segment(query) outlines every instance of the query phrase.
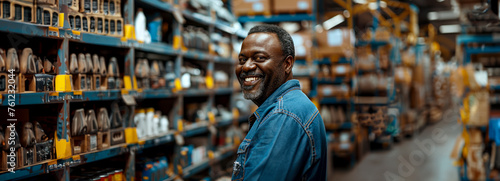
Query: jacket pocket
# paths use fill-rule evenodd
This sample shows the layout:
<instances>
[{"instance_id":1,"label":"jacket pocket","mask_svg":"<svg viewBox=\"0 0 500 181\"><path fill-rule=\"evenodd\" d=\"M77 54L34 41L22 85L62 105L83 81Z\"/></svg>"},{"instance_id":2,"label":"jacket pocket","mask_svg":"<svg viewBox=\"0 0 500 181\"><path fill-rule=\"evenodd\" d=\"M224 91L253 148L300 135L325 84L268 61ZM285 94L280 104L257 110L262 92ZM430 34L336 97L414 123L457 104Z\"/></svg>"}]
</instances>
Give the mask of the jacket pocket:
<instances>
[{"instance_id":1,"label":"jacket pocket","mask_svg":"<svg viewBox=\"0 0 500 181\"><path fill-rule=\"evenodd\" d=\"M233 169L232 180L244 180L244 167L246 159L248 149L250 142L250 140L244 139L243 141L238 148L237 153L237 158L235 162L233 164Z\"/></svg>"}]
</instances>

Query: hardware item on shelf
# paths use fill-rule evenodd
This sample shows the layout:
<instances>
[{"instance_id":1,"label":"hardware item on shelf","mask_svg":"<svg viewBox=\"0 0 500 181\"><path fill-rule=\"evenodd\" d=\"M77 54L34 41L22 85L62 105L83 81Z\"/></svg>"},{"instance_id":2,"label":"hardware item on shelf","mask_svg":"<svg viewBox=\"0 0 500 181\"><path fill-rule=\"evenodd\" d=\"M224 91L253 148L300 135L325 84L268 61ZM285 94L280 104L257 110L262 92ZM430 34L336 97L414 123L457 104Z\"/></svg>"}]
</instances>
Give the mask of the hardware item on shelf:
<instances>
[{"instance_id":1,"label":"hardware item on shelf","mask_svg":"<svg viewBox=\"0 0 500 181\"><path fill-rule=\"evenodd\" d=\"M152 158L148 158L142 159L136 162L136 167L135 180L141 181L150 180L164 180L169 178L168 172L169 168L168 162L166 156L161 156L163 157Z\"/></svg>"},{"instance_id":2,"label":"hardware item on shelf","mask_svg":"<svg viewBox=\"0 0 500 181\"><path fill-rule=\"evenodd\" d=\"M187 26L182 33L183 42L186 47L200 50L204 51L208 51L209 47L210 37L207 31L202 28L198 27L191 26Z\"/></svg>"},{"instance_id":3,"label":"hardware item on shelf","mask_svg":"<svg viewBox=\"0 0 500 181\"><path fill-rule=\"evenodd\" d=\"M21 133L20 137L22 147L20 148L22 155L19 156L22 158L18 159L23 163L19 166L26 166L35 163L36 153L35 147L34 147L36 143L36 139L33 130L33 124L30 122L24 122L21 129Z\"/></svg>"},{"instance_id":4,"label":"hardware item on shelf","mask_svg":"<svg viewBox=\"0 0 500 181\"><path fill-rule=\"evenodd\" d=\"M146 137L150 137L154 135L156 131L156 125L154 125L153 121L155 113L155 112L154 108L147 108L145 114L145 120L142 121L145 121L145 125L144 136Z\"/></svg>"},{"instance_id":5,"label":"hardware item on shelf","mask_svg":"<svg viewBox=\"0 0 500 181\"><path fill-rule=\"evenodd\" d=\"M118 63L117 59L114 57L112 57L108 65L108 72L107 83L108 89L118 89L122 87L122 81L120 77L120 75Z\"/></svg>"},{"instance_id":6,"label":"hardware item on shelf","mask_svg":"<svg viewBox=\"0 0 500 181\"><path fill-rule=\"evenodd\" d=\"M97 138L97 149L101 150L109 147L110 145L110 131L109 133L110 127L110 122L108 113L106 108L102 107L101 107L97 115L97 123L98 127Z\"/></svg>"},{"instance_id":7,"label":"hardware item on shelf","mask_svg":"<svg viewBox=\"0 0 500 181\"><path fill-rule=\"evenodd\" d=\"M35 149L36 153L35 158L35 163L41 162L47 160L52 159L52 156L53 140L49 140L49 139L42 127L38 121L34 121L36 122L33 122L34 130L34 136L36 140Z\"/></svg>"},{"instance_id":8,"label":"hardware item on shelf","mask_svg":"<svg viewBox=\"0 0 500 181\"><path fill-rule=\"evenodd\" d=\"M135 74L138 79L137 83L139 88L147 89L151 87L150 84L150 69L149 64L147 59L138 59L135 68Z\"/></svg>"},{"instance_id":9,"label":"hardware item on shelf","mask_svg":"<svg viewBox=\"0 0 500 181\"><path fill-rule=\"evenodd\" d=\"M121 17L117 17L109 16L105 18L105 20L104 25L105 23L104 31L106 34L110 36L121 37L123 36L123 18Z\"/></svg>"},{"instance_id":10,"label":"hardware item on shelf","mask_svg":"<svg viewBox=\"0 0 500 181\"><path fill-rule=\"evenodd\" d=\"M150 70L151 88L155 89L160 88L162 88L166 86L166 80L164 76L162 76L166 74L163 66L161 66L159 61L155 60L156 61L152 61Z\"/></svg>"},{"instance_id":11,"label":"hardware item on shelf","mask_svg":"<svg viewBox=\"0 0 500 181\"><path fill-rule=\"evenodd\" d=\"M98 140L97 142L98 123L96 117L95 112L93 109L89 109L86 114L87 128L87 134L91 135L90 136L89 142L88 147L89 145L88 151L92 151L97 150L97 146Z\"/></svg>"},{"instance_id":12,"label":"hardware item on shelf","mask_svg":"<svg viewBox=\"0 0 500 181\"><path fill-rule=\"evenodd\" d=\"M31 74L36 73L35 56L34 58L33 52L31 48L26 48L22 50L22 52L21 57L19 61L20 61L20 73L25 74Z\"/></svg>"},{"instance_id":13,"label":"hardware item on shelf","mask_svg":"<svg viewBox=\"0 0 500 181\"><path fill-rule=\"evenodd\" d=\"M136 126L136 130L138 138L141 139L145 137L147 130L146 131L147 125L146 121L145 110L143 109L137 109L135 110L134 121Z\"/></svg>"},{"instance_id":14,"label":"hardware item on shelf","mask_svg":"<svg viewBox=\"0 0 500 181\"><path fill-rule=\"evenodd\" d=\"M142 8L138 8L137 12L136 13L136 17L134 22L135 24L135 36L138 41L146 43L150 43L151 42L151 38L150 34L146 28L146 18L143 12Z\"/></svg>"},{"instance_id":15,"label":"hardware item on shelf","mask_svg":"<svg viewBox=\"0 0 500 181\"><path fill-rule=\"evenodd\" d=\"M36 24L40 24L54 26L54 27L58 25L59 7L59 6L58 2L50 0L49 1L37 0L35 3L34 7L36 7L36 9L34 15L36 20Z\"/></svg>"},{"instance_id":16,"label":"hardware item on shelf","mask_svg":"<svg viewBox=\"0 0 500 181\"><path fill-rule=\"evenodd\" d=\"M215 88L225 88L229 87L229 76L226 72L217 70L219 71L215 71L214 74Z\"/></svg>"},{"instance_id":17,"label":"hardware item on shelf","mask_svg":"<svg viewBox=\"0 0 500 181\"><path fill-rule=\"evenodd\" d=\"M88 131L89 126L86 117L84 109L82 108L83 109L78 109L74 112L71 124L71 135L72 153L75 154L83 153L87 152L89 145L87 145L89 137L85 136Z\"/></svg>"},{"instance_id":18,"label":"hardware item on shelf","mask_svg":"<svg viewBox=\"0 0 500 181\"><path fill-rule=\"evenodd\" d=\"M14 70L14 72L18 72L19 70L19 61L16 49L12 48L9 48L7 52L6 60L5 62L5 66L7 71L12 70Z\"/></svg>"},{"instance_id":19,"label":"hardware item on shelf","mask_svg":"<svg viewBox=\"0 0 500 181\"><path fill-rule=\"evenodd\" d=\"M125 135L123 126L124 124L124 119L122 119L122 114L121 116L119 105L115 102L114 101L111 105L111 111L109 117L109 119L111 127L110 133L111 137L111 142L110 140L111 145L115 145L125 143Z\"/></svg>"},{"instance_id":20,"label":"hardware item on shelf","mask_svg":"<svg viewBox=\"0 0 500 181\"><path fill-rule=\"evenodd\" d=\"M2 3L2 18L11 20L18 21L34 23L35 21L34 5L33 1L27 1L7 0L3 0Z\"/></svg>"}]
</instances>

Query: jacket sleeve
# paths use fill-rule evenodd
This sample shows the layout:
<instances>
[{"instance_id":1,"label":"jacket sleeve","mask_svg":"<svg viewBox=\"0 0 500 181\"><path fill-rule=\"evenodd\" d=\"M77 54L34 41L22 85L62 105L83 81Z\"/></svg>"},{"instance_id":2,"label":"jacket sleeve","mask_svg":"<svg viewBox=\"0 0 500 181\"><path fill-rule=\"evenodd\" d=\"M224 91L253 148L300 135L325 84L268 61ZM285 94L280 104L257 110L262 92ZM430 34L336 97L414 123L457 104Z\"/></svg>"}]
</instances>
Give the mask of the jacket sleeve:
<instances>
[{"instance_id":1,"label":"jacket sleeve","mask_svg":"<svg viewBox=\"0 0 500 181\"><path fill-rule=\"evenodd\" d=\"M273 113L269 118L265 119L260 123L257 134L252 140L250 151L245 164L245 180L271 180L275 181L284 180L300 180L304 169L309 161L311 146L307 135L299 121L292 117L284 113Z\"/></svg>"}]
</instances>

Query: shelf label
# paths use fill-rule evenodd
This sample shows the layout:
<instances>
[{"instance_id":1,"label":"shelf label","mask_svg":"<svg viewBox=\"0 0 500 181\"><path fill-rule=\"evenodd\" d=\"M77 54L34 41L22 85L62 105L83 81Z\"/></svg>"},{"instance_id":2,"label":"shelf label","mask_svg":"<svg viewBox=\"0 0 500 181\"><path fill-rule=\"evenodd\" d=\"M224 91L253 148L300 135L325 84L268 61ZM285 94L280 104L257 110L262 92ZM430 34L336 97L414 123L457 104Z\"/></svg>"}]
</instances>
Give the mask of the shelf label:
<instances>
[{"instance_id":1,"label":"shelf label","mask_svg":"<svg viewBox=\"0 0 500 181\"><path fill-rule=\"evenodd\" d=\"M211 160L215 159L214 158L214 152L211 150L209 150L208 153L208 158Z\"/></svg>"},{"instance_id":2,"label":"shelf label","mask_svg":"<svg viewBox=\"0 0 500 181\"><path fill-rule=\"evenodd\" d=\"M174 92L182 90L182 87L181 82L179 78L176 78L174 82L175 87L174 88Z\"/></svg>"},{"instance_id":3,"label":"shelf label","mask_svg":"<svg viewBox=\"0 0 500 181\"><path fill-rule=\"evenodd\" d=\"M133 106L137 104L134 97L132 95L128 94L122 94L122 98L126 104L126 105L131 106Z\"/></svg>"},{"instance_id":4,"label":"shelf label","mask_svg":"<svg viewBox=\"0 0 500 181\"><path fill-rule=\"evenodd\" d=\"M182 119L179 119L177 122L177 130L181 132L183 131L183 123Z\"/></svg>"},{"instance_id":5,"label":"shelf label","mask_svg":"<svg viewBox=\"0 0 500 181\"><path fill-rule=\"evenodd\" d=\"M55 27L48 27L48 36L60 37L59 36L59 29Z\"/></svg>"},{"instance_id":6,"label":"shelf label","mask_svg":"<svg viewBox=\"0 0 500 181\"><path fill-rule=\"evenodd\" d=\"M81 32L72 30L72 37L71 35L72 39L80 40L81 38Z\"/></svg>"}]
</instances>

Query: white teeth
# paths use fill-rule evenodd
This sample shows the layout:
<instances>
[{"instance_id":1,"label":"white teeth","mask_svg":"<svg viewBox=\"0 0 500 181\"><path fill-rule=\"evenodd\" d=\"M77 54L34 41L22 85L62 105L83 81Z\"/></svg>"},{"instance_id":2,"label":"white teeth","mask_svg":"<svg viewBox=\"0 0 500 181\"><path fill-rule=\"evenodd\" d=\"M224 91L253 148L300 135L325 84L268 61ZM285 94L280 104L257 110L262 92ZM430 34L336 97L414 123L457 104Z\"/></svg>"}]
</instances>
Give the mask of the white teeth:
<instances>
[{"instance_id":1,"label":"white teeth","mask_svg":"<svg viewBox=\"0 0 500 181\"><path fill-rule=\"evenodd\" d=\"M249 78L245 78L245 81L250 82L250 81L254 81L258 79L257 77L251 77Z\"/></svg>"}]
</instances>

